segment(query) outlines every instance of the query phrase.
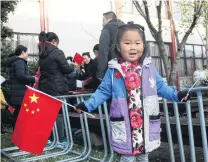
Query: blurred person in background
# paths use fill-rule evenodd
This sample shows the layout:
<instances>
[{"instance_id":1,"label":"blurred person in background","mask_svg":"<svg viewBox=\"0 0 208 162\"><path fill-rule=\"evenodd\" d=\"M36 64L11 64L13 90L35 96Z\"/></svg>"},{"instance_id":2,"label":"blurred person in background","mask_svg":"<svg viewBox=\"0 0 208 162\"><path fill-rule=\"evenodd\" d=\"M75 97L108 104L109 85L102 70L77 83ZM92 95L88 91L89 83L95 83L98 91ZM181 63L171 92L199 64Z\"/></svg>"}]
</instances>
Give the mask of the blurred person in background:
<instances>
[{"instance_id":1,"label":"blurred person in background","mask_svg":"<svg viewBox=\"0 0 208 162\"><path fill-rule=\"evenodd\" d=\"M14 119L13 126L13 130L15 126L15 125L20 109L22 102L26 89L26 85L32 86L35 82L38 82L38 79L35 77L30 75L29 72L27 64L28 55L26 47L22 45L18 45L16 48L14 53L10 55L6 63L6 64L9 68L9 79L8 83L9 87L9 103L15 110L13 114Z\"/></svg>"},{"instance_id":2,"label":"blurred person in background","mask_svg":"<svg viewBox=\"0 0 208 162\"><path fill-rule=\"evenodd\" d=\"M68 93L68 81L66 77L66 74L71 74L74 70L74 68L69 65L67 61L63 51L58 48L59 41L59 37L53 32L47 32L49 33L41 32L39 36L39 63L40 71L39 90L40 90L52 96L56 96L67 95ZM66 138L65 139L64 127L64 123L63 119L62 110L60 110L59 115L56 122L57 122L58 133L60 142L63 142ZM53 138L51 134L51 139Z\"/></svg>"}]
</instances>

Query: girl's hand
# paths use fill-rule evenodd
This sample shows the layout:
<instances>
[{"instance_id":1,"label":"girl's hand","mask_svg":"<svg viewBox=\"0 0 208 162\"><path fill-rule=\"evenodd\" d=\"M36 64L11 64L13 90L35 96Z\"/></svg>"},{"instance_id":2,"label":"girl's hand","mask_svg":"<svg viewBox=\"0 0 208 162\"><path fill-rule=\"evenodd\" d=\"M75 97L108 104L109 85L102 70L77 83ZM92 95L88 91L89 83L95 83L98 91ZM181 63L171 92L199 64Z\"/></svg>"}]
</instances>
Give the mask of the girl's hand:
<instances>
[{"instance_id":1,"label":"girl's hand","mask_svg":"<svg viewBox=\"0 0 208 162\"><path fill-rule=\"evenodd\" d=\"M83 69L81 69L81 72L85 73L85 70Z\"/></svg>"},{"instance_id":2,"label":"girl's hand","mask_svg":"<svg viewBox=\"0 0 208 162\"><path fill-rule=\"evenodd\" d=\"M75 111L79 113L82 113L83 111L88 112L88 111L84 103L85 102L82 102L80 103L75 106L77 108L74 108Z\"/></svg>"},{"instance_id":3,"label":"girl's hand","mask_svg":"<svg viewBox=\"0 0 208 162\"><path fill-rule=\"evenodd\" d=\"M179 102L188 102L186 101L190 100L190 94L187 95L187 92L179 91L178 94L178 98Z\"/></svg>"},{"instance_id":4,"label":"girl's hand","mask_svg":"<svg viewBox=\"0 0 208 162\"><path fill-rule=\"evenodd\" d=\"M82 110L78 108L74 109L76 112L80 114L81 112L82 114Z\"/></svg>"}]
</instances>

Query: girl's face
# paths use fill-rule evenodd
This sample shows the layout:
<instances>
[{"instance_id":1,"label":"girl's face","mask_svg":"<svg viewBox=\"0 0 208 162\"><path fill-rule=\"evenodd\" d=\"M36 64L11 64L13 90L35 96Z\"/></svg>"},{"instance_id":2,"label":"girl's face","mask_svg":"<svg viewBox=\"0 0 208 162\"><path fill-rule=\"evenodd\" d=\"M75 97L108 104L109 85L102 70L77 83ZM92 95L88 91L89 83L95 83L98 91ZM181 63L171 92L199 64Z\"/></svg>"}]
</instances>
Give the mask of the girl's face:
<instances>
[{"instance_id":1,"label":"girl's face","mask_svg":"<svg viewBox=\"0 0 208 162\"><path fill-rule=\"evenodd\" d=\"M120 43L120 48L121 54L124 60L130 62L134 62L139 60L143 53L144 49L144 43L142 39L142 38L137 30L129 30L125 32L121 38Z\"/></svg>"}]
</instances>

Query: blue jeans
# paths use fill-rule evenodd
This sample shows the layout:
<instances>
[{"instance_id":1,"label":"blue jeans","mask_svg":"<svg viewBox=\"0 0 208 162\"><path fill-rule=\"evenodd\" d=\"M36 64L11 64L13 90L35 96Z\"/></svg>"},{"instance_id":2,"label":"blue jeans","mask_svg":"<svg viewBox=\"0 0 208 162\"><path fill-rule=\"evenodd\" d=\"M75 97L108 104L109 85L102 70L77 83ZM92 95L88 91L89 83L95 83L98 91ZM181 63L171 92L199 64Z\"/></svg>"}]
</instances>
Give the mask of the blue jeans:
<instances>
[{"instance_id":1,"label":"blue jeans","mask_svg":"<svg viewBox=\"0 0 208 162\"><path fill-rule=\"evenodd\" d=\"M120 162L148 162L148 154L139 154L141 155L131 156L121 155L120 160Z\"/></svg>"}]
</instances>

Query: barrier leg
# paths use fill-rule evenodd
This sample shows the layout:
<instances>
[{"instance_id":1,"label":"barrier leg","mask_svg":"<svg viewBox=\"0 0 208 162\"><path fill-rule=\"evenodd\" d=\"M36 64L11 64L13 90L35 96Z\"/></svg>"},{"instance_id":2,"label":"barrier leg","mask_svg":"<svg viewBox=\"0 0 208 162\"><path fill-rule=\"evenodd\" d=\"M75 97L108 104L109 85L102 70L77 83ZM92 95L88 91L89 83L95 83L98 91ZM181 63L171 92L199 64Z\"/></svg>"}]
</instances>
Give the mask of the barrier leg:
<instances>
[{"instance_id":1,"label":"barrier leg","mask_svg":"<svg viewBox=\"0 0 208 162\"><path fill-rule=\"evenodd\" d=\"M84 115L84 121L86 130L87 140L88 147L88 151L85 156L79 159L73 160L70 161L72 162L77 162L86 160L89 156L91 152L91 142L90 137L88 124L87 117L86 113L82 114Z\"/></svg>"},{"instance_id":2,"label":"barrier leg","mask_svg":"<svg viewBox=\"0 0 208 162\"><path fill-rule=\"evenodd\" d=\"M202 94L201 92L197 92L198 105L200 117L201 134L202 138L203 150L204 158L204 162L208 162L208 151L207 140L207 136L205 122L204 111L202 98Z\"/></svg>"},{"instance_id":3,"label":"barrier leg","mask_svg":"<svg viewBox=\"0 0 208 162\"><path fill-rule=\"evenodd\" d=\"M54 139L51 145L45 148L44 151L48 151L54 149L56 146L58 142L57 139L57 131L56 122L54 125L53 131L53 135ZM13 157L21 156L25 155L29 155L30 153L22 151L20 151L18 152L10 153L9 155Z\"/></svg>"},{"instance_id":4,"label":"barrier leg","mask_svg":"<svg viewBox=\"0 0 208 162\"><path fill-rule=\"evenodd\" d=\"M163 108L165 116L166 124L166 129L168 140L169 149L170 157L171 162L175 162L174 153L173 144L171 130L170 126L169 115L167 105L167 100L165 99L163 99Z\"/></svg>"},{"instance_id":5,"label":"barrier leg","mask_svg":"<svg viewBox=\"0 0 208 162\"><path fill-rule=\"evenodd\" d=\"M99 111L100 120L101 130L102 136L104 148L104 155L102 159L100 159L93 157L90 156L89 158L97 161L105 162L107 157L108 151L107 146L107 142L106 137L104 124L103 120L103 116L101 107L100 105L98 109Z\"/></svg>"},{"instance_id":6,"label":"barrier leg","mask_svg":"<svg viewBox=\"0 0 208 162\"><path fill-rule=\"evenodd\" d=\"M191 109L190 101L187 101L186 106L187 118L188 124L189 140L190 146L191 160L192 162L196 162L195 149L194 141L193 132L192 120Z\"/></svg>"},{"instance_id":7,"label":"barrier leg","mask_svg":"<svg viewBox=\"0 0 208 162\"><path fill-rule=\"evenodd\" d=\"M77 152L72 150L71 152L77 155L79 155L79 156L71 158L69 158L62 160L61 160L57 162L62 162L71 161L82 158L86 153L87 149L87 145L86 132L84 126L84 118L83 114L80 114L80 122L82 131L84 146L84 148L82 153Z\"/></svg>"},{"instance_id":8,"label":"barrier leg","mask_svg":"<svg viewBox=\"0 0 208 162\"><path fill-rule=\"evenodd\" d=\"M177 103L174 102L173 104L174 108L174 112L176 121L176 125L177 135L179 145L180 155L181 162L185 162L184 148L183 143L181 129L180 121L179 116L178 107Z\"/></svg>"},{"instance_id":9,"label":"barrier leg","mask_svg":"<svg viewBox=\"0 0 208 162\"><path fill-rule=\"evenodd\" d=\"M107 131L108 139L110 150L110 156L108 161L111 162L113 162L114 154L114 152L111 146L110 139L110 129L109 118L107 106L106 102L102 105L104 105L104 110L106 119L106 123Z\"/></svg>"},{"instance_id":10,"label":"barrier leg","mask_svg":"<svg viewBox=\"0 0 208 162\"><path fill-rule=\"evenodd\" d=\"M15 159L6 153L4 152L6 151L1 150L1 155L7 158L8 159L13 162L19 162L19 160Z\"/></svg>"}]
</instances>

